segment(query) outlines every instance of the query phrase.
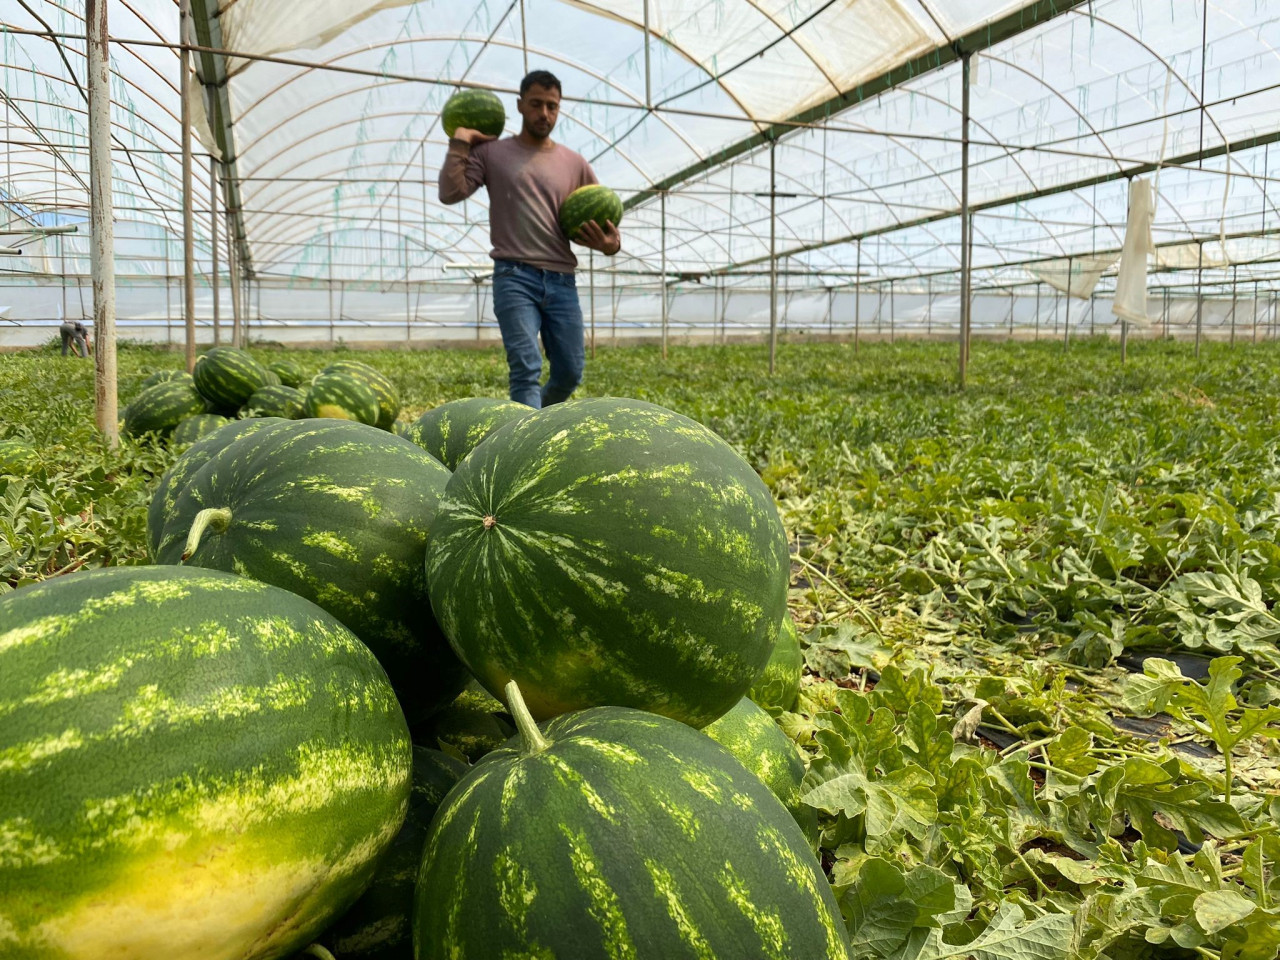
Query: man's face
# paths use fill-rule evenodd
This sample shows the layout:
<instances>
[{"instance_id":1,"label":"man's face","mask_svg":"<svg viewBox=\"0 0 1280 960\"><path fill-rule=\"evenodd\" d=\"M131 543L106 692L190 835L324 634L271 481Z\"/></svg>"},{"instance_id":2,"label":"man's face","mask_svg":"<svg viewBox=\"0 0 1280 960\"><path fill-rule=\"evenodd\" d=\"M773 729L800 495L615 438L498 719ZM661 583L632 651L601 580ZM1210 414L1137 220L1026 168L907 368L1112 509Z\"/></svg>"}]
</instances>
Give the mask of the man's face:
<instances>
[{"instance_id":1,"label":"man's face","mask_svg":"<svg viewBox=\"0 0 1280 960\"><path fill-rule=\"evenodd\" d=\"M524 129L538 139L543 139L549 136L554 128L558 118L561 96L559 91L534 84L517 101L517 109L523 119Z\"/></svg>"}]
</instances>

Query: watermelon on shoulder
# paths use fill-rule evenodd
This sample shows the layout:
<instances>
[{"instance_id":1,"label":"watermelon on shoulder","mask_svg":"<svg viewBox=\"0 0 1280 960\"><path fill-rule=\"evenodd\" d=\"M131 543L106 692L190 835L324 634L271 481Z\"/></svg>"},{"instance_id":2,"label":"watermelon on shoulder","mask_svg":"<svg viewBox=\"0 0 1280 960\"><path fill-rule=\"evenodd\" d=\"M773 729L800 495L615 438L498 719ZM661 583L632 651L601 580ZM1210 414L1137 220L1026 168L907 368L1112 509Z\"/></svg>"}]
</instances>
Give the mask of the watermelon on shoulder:
<instances>
[{"instance_id":1,"label":"watermelon on shoulder","mask_svg":"<svg viewBox=\"0 0 1280 960\"><path fill-rule=\"evenodd\" d=\"M303 417L348 420L355 421L372 426L377 424L380 414L378 396L364 380L345 373L334 372L321 374L314 378L306 393L303 410Z\"/></svg>"},{"instance_id":2,"label":"watermelon on shoulder","mask_svg":"<svg viewBox=\"0 0 1280 960\"><path fill-rule=\"evenodd\" d=\"M596 184L578 188L567 197L560 208L559 217L561 226L566 236L576 241L581 228L587 223L593 221L603 229L607 220L616 226L620 224L623 214L623 206L617 194L608 187Z\"/></svg>"},{"instance_id":3,"label":"watermelon on shoulder","mask_svg":"<svg viewBox=\"0 0 1280 960\"><path fill-rule=\"evenodd\" d=\"M422 414L408 429L408 437L438 459L451 471L477 446L492 433L506 424L530 415L534 410L524 404L502 399L477 397L450 401Z\"/></svg>"},{"instance_id":4,"label":"watermelon on shoulder","mask_svg":"<svg viewBox=\"0 0 1280 960\"><path fill-rule=\"evenodd\" d=\"M166 439L178 424L187 418L206 413L208 409L205 399L190 381L179 378L153 385L137 395L124 411L124 433L136 439L151 434Z\"/></svg>"},{"instance_id":5,"label":"watermelon on shoulder","mask_svg":"<svg viewBox=\"0 0 1280 960\"><path fill-rule=\"evenodd\" d=\"M487 90L463 89L452 95L446 103L441 113L441 122L446 136L452 137L459 127L474 129L489 136L498 137L503 133L506 121L505 108L497 95Z\"/></svg>"},{"instance_id":6,"label":"watermelon on shoulder","mask_svg":"<svg viewBox=\"0 0 1280 960\"><path fill-rule=\"evenodd\" d=\"M538 729L512 682L508 701L521 737L476 763L450 792L432 823L418 880L414 914L415 956L423 960L465 955L470 960L502 960L509 957L607 958L794 958L800 960L848 960L847 934L831 888L799 827L771 791L709 737L676 721L624 707L601 707L560 716Z\"/></svg>"},{"instance_id":7,"label":"watermelon on shoulder","mask_svg":"<svg viewBox=\"0 0 1280 960\"><path fill-rule=\"evenodd\" d=\"M133 958L268 960L301 949L360 896L403 821L409 797L411 747L404 719L381 666L349 630L307 600L255 581L212 571L134 565L68 575L16 590L0 598L0 759L0 837L0 926L5 957Z\"/></svg>"}]
</instances>

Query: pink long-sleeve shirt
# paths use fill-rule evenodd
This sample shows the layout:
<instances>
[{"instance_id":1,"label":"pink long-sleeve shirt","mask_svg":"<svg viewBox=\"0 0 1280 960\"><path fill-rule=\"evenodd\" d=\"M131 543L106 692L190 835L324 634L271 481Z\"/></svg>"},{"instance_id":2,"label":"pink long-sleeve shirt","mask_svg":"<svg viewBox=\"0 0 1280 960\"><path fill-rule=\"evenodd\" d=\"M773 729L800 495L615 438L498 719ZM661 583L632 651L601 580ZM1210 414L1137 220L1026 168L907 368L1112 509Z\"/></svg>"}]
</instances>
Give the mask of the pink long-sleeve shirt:
<instances>
[{"instance_id":1,"label":"pink long-sleeve shirt","mask_svg":"<svg viewBox=\"0 0 1280 960\"><path fill-rule=\"evenodd\" d=\"M439 198L443 204L456 204L473 194L482 185L488 188L492 253L493 259L515 260L538 268L572 274L579 264L559 224L559 207L573 190L598 182L588 162L578 153L551 140L539 147L528 147L516 137L471 144L452 138L439 179Z\"/></svg>"}]
</instances>

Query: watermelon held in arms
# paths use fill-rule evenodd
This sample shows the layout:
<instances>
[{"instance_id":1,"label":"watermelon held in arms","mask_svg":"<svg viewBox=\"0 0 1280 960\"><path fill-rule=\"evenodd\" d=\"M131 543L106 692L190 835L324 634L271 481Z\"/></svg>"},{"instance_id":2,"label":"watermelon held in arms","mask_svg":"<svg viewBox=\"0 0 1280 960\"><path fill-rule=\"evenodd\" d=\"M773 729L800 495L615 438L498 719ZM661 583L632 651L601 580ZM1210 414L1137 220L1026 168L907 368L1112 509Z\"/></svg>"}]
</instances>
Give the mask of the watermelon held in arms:
<instances>
[{"instance_id":1,"label":"watermelon held in arms","mask_svg":"<svg viewBox=\"0 0 1280 960\"><path fill-rule=\"evenodd\" d=\"M413 751L412 788L408 811L402 828L379 864L372 882L362 897L318 939L341 960L401 960L412 955L412 915L414 890L425 841L432 818L452 786L465 774L469 764L437 750L414 746Z\"/></svg>"},{"instance_id":2,"label":"watermelon held in arms","mask_svg":"<svg viewBox=\"0 0 1280 960\"><path fill-rule=\"evenodd\" d=\"M523 418L533 412L532 408L520 403L494 398L476 397L447 402L422 414L408 429L408 437L439 460L451 471L477 446L492 433L506 424Z\"/></svg>"},{"instance_id":3,"label":"watermelon held in arms","mask_svg":"<svg viewBox=\"0 0 1280 960\"><path fill-rule=\"evenodd\" d=\"M417 886L414 917L415 956L420 960L462 956L475 960L526 957L653 960L684 958L847 960L846 932L830 886L800 829L773 794L709 737L680 723L629 708L602 707L558 717L539 731L512 684L508 697L521 737L481 759L451 791L431 825Z\"/></svg>"},{"instance_id":4,"label":"watermelon held in arms","mask_svg":"<svg viewBox=\"0 0 1280 960\"><path fill-rule=\"evenodd\" d=\"M465 685L466 675L432 617L423 562L430 525L449 476L444 467L411 442L370 426L337 420L294 420L239 438L213 455L188 481L165 516L156 558L159 563L191 565L233 572L287 589L319 605L347 626L371 648L388 673L412 724L449 703Z\"/></svg>"},{"instance_id":5,"label":"watermelon held in arms","mask_svg":"<svg viewBox=\"0 0 1280 960\"><path fill-rule=\"evenodd\" d=\"M497 95L487 90L465 89L453 94L446 103L440 116L445 135L452 138L459 127L473 129L492 137L500 137L504 130L506 119L505 110L501 101Z\"/></svg>"},{"instance_id":6,"label":"watermelon held in arms","mask_svg":"<svg viewBox=\"0 0 1280 960\"><path fill-rule=\"evenodd\" d=\"M817 811L801 801L802 785L806 768L797 746L765 711L750 699L744 697L727 713L701 730L725 748L748 770L762 781L786 807L816 850L818 838Z\"/></svg>"},{"instance_id":7,"label":"watermelon held in arms","mask_svg":"<svg viewBox=\"0 0 1280 960\"><path fill-rule=\"evenodd\" d=\"M235 440L269 426L287 422L279 419L259 418L232 422L194 443L166 471L153 494L147 513L147 536L149 555L154 561L158 554L164 523L190 478L219 451Z\"/></svg>"},{"instance_id":8,"label":"watermelon held in arms","mask_svg":"<svg viewBox=\"0 0 1280 960\"><path fill-rule=\"evenodd\" d=\"M284 419L297 419L302 416L306 395L300 390L286 385L270 385L259 389L254 393L241 411L241 416L247 418L276 417Z\"/></svg>"},{"instance_id":9,"label":"watermelon held in arms","mask_svg":"<svg viewBox=\"0 0 1280 960\"><path fill-rule=\"evenodd\" d=\"M139 438L149 434L167 438L179 423L190 417L206 413L208 409L206 401L190 381L179 378L151 386L137 395L124 411L124 433L130 437Z\"/></svg>"},{"instance_id":10,"label":"watermelon held in arms","mask_svg":"<svg viewBox=\"0 0 1280 960\"><path fill-rule=\"evenodd\" d=\"M803 656L795 623L789 613L784 615L775 645L764 671L748 691L749 698L772 715L792 710L797 702L803 668Z\"/></svg>"},{"instance_id":11,"label":"watermelon held in arms","mask_svg":"<svg viewBox=\"0 0 1280 960\"><path fill-rule=\"evenodd\" d=\"M622 220L623 210L621 200L613 190L602 185L587 185L572 192L561 205L559 216L561 226L566 236L572 240L577 240L579 231L587 222L594 221L603 229L607 220L618 226Z\"/></svg>"},{"instance_id":12,"label":"watermelon held in arms","mask_svg":"<svg viewBox=\"0 0 1280 960\"><path fill-rule=\"evenodd\" d=\"M192 443L216 431L231 422L228 418L214 414L197 414L181 421L175 428L171 436L171 442L180 445Z\"/></svg>"},{"instance_id":13,"label":"watermelon held in arms","mask_svg":"<svg viewBox=\"0 0 1280 960\"><path fill-rule=\"evenodd\" d=\"M322 373L343 373L362 380L372 388L378 399L379 413L375 426L390 431L400 410L400 402L397 390L391 380L375 368L361 362L348 360L332 363Z\"/></svg>"},{"instance_id":14,"label":"watermelon held in arms","mask_svg":"<svg viewBox=\"0 0 1280 960\"><path fill-rule=\"evenodd\" d=\"M405 721L381 666L353 634L314 605L282 590L229 574L164 567L119 567L65 576L11 592L0 600L0 789L4 857L0 857L0 925L6 957L163 957L170 960L282 958L303 947L362 893L402 823L409 797L411 748Z\"/></svg>"},{"instance_id":15,"label":"watermelon held in arms","mask_svg":"<svg viewBox=\"0 0 1280 960\"><path fill-rule=\"evenodd\" d=\"M646 709L700 727L731 709L764 670L784 613L790 566L787 538L767 487L731 446L702 425L651 403L622 399L590 399L557 404L504 427L474 450L452 475L429 534L426 560L432 608L455 650L477 678L496 696L515 678L536 718L606 704Z\"/></svg>"},{"instance_id":16,"label":"watermelon held in arms","mask_svg":"<svg viewBox=\"0 0 1280 960\"><path fill-rule=\"evenodd\" d=\"M306 394L303 410L303 417L350 420L373 426L377 424L380 414L380 408L377 394L365 381L347 373L321 373L312 382Z\"/></svg>"},{"instance_id":17,"label":"watermelon held in arms","mask_svg":"<svg viewBox=\"0 0 1280 960\"><path fill-rule=\"evenodd\" d=\"M233 412L239 409L256 391L270 382L269 371L258 361L245 351L230 347L215 347L198 357L193 372L196 387L216 410Z\"/></svg>"}]
</instances>

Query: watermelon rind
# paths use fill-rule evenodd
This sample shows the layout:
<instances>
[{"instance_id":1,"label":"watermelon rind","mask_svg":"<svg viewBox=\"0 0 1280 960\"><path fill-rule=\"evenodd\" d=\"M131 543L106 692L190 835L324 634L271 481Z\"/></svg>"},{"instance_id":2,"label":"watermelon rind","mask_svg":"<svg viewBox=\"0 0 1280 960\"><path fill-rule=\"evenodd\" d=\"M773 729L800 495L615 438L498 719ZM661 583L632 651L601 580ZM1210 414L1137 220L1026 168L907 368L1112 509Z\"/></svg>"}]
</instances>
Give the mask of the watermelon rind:
<instances>
[{"instance_id":1,"label":"watermelon rind","mask_svg":"<svg viewBox=\"0 0 1280 960\"><path fill-rule=\"evenodd\" d=\"M364 380L345 373L335 372L321 374L314 378L306 393L303 410L303 417L349 420L375 426L381 414L377 394Z\"/></svg>"},{"instance_id":2,"label":"watermelon rind","mask_svg":"<svg viewBox=\"0 0 1280 960\"><path fill-rule=\"evenodd\" d=\"M502 427L461 462L450 480L430 532L426 560L432 608L460 658L495 697L512 678L518 681L532 712L540 719L595 705L634 706L701 727L730 709L765 669L785 608L791 561L785 532L767 487L739 454L706 427L660 406L628 399L586 399L555 405Z\"/></svg>"},{"instance_id":3,"label":"watermelon rind","mask_svg":"<svg viewBox=\"0 0 1280 960\"><path fill-rule=\"evenodd\" d=\"M397 390L391 380L375 368L359 361L344 360L333 363L326 367L321 373L343 373L364 381L372 388L378 399L379 413L375 425L382 429L391 430L400 411L400 401Z\"/></svg>"},{"instance_id":4,"label":"watermelon rind","mask_svg":"<svg viewBox=\"0 0 1280 960\"><path fill-rule=\"evenodd\" d=\"M214 414L200 414L184 419L176 426L171 435L171 442L176 445L190 444L212 433L231 422L228 418Z\"/></svg>"},{"instance_id":5,"label":"watermelon rind","mask_svg":"<svg viewBox=\"0 0 1280 960\"><path fill-rule=\"evenodd\" d=\"M703 733L721 745L765 784L784 805L804 832L812 848L816 849L818 838L817 810L801 802L802 783L807 770L799 749L768 713L749 698L743 698L731 710L702 729Z\"/></svg>"},{"instance_id":6,"label":"watermelon rind","mask_svg":"<svg viewBox=\"0 0 1280 960\"><path fill-rule=\"evenodd\" d=\"M286 419L299 419L303 414L306 396L301 390L280 384L265 386L254 393L241 411L241 417L276 417Z\"/></svg>"},{"instance_id":7,"label":"watermelon rind","mask_svg":"<svg viewBox=\"0 0 1280 960\"><path fill-rule=\"evenodd\" d=\"M403 716L381 667L355 636L313 604L281 590L233 574L134 565L73 574L19 589L0 598L1 799L0 925L3 956L18 958L277 958L301 949L360 896L401 825L409 799L411 747Z\"/></svg>"},{"instance_id":8,"label":"watermelon rind","mask_svg":"<svg viewBox=\"0 0 1280 960\"><path fill-rule=\"evenodd\" d=\"M206 401L191 383L182 379L174 379L148 388L137 395L124 411L124 434L134 438L141 438L148 435L167 437L179 423L189 417L206 413L208 409Z\"/></svg>"},{"instance_id":9,"label":"watermelon rind","mask_svg":"<svg viewBox=\"0 0 1280 960\"><path fill-rule=\"evenodd\" d=\"M138 390L144 390L159 383L169 382L175 380L185 380L195 385L190 373L184 370L171 369L173 370L162 370L154 372L141 381Z\"/></svg>"},{"instance_id":10,"label":"watermelon rind","mask_svg":"<svg viewBox=\"0 0 1280 960\"><path fill-rule=\"evenodd\" d=\"M792 710L797 702L803 670L803 655L795 623L788 612L783 618L773 650L762 674L752 685L748 693L749 698L772 715Z\"/></svg>"},{"instance_id":11,"label":"watermelon rind","mask_svg":"<svg viewBox=\"0 0 1280 960\"><path fill-rule=\"evenodd\" d=\"M380 862L372 882L362 897L317 940L342 960L404 960L412 955L412 914L414 889L427 833L434 814L449 791L467 771L468 763L440 751L414 745L412 767L412 791L404 824Z\"/></svg>"},{"instance_id":12,"label":"watermelon rind","mask_svg":"<svg viewBox=\"0 0 1280 960\"><path fill-rule=\"evenodd\" d=\"M190 478L217 453L235 440L268 427L278 426L288 421L272 418L260 418L231 422L199 440L186 450L165 472L152 496L147 513L147 539L149 555L154 560L157 555L165 521Z\"/></svg>"},{"instance_id":13,"label":"watermelon rind","mask_svg":"<svg viewBox=\"0 0 1280 960\"><path fill-rule=\"evenodd\" d=\"M439 460L451 471L479 444L500 427L531 414L533 409L523 404L503 399L479 397L449 401L422 414L408 429L408 438Z\"/></svg>"},{"instance_id":14,"label":"watermelon rind","mask_svg":"<svg viewBox=\"0 0 1280 960\"><path fill-rule=\"evenodd\" d=\"M438 746L460 753L473 763L489 752L507 742L516 732L506 713L507 708L502 702L494 698L472 678L465 688L452 703L423 722L410 727L413 742Z\"/></svg>"},{"instance_id":15,"label":"watermelon rind","mask_svg":"<svg viewBox=\"0 0 1280 960\"><path fill-rule=\"evenodd\" d=\"M0 475L10 474L17 475L26 473L36 464L38 457L38 452L32 444L22 438L0 439Z\"/></svg>"},{"instance_id":16,"label":"watermelon rind","mask_svg":"<svg viewBox=\"0 0 1280 960\"><path fill-rule=\"evenodd\" d=\"M267 369L274 373L279 379L281 384L289 387L300 388L306 379L306 374L300 364L289 360L278 360L267 364Z\"/></svg>"},{"instance_id":17,"label":"watermelon rind","mask_svg":"<svg viewBox=\"0 0 1280 960\"><path fill-rule=\"evenodd\" d=\"M196 387L216 411L236 411L249 399L256 390L267 385L270 379L268 370L258 361L245 351L229 347L215 347L203 354L197 359L193 372Z\"/></svg>"},{"instance_id":18,"label":"watermelon rind","mask_svg":"<svg viewBox=\"0 0 1280 960\"><path fill-rule=\"evenodd\" d=\"M673 720L625 707L601 707L557 717L539 730L515 698L510 701L521 736L482 759L452 789L431 825L417 886L414 917L415 957L422 960L462 957L474 960L526 957L655 960L677 958L848 960L847 934L832 890L798 825L769 789L712 739Z\"/></svg>"},{"instance_id":19,"label":"watermelon rind","mask_svg":"<svg viewBox=\"0 0 1280 960\"><path fill-rule=\"evenodd\" d=\"M623 206L617 194L610 188L597 184L580 187L571 193L562 204L559 213L560 224L566 236L573 240L579 239L579 232L586 223L594 221L603 229L608 220L616 227L620 224L623 214Z\"/></svg>"},{"instance_id":20,"label":"watermelon rind","mask_svg":"<svg viewBox=\"0 0 1280 960\"><path fill-rule=\"evenodd\" d=\"M423 563L429 528L450 473L443 466L409 441L367 425L338 420L293 420L237 439L217 452L193 474L166 514L155 557L159 563L216 568L271 583L315 602L346 625L372 649L390 676L412 723L447 705L462 688L467 677L431 614Z\"/></svg>"},{"instance_id":21,"label":"watermelon rind","mask_svg":"<svg viewBox=\"0 0 1280 960\"><path fill-rule=\"evenodd\" d=\"M453 94L446 103L441 113L442 126L447 137L452 138L459 127L473 129L492 137L500 137L505 128L506 118L505 109L499 97L490 91L473 89L466 89Z\"/></svg>"}]
</instances>

